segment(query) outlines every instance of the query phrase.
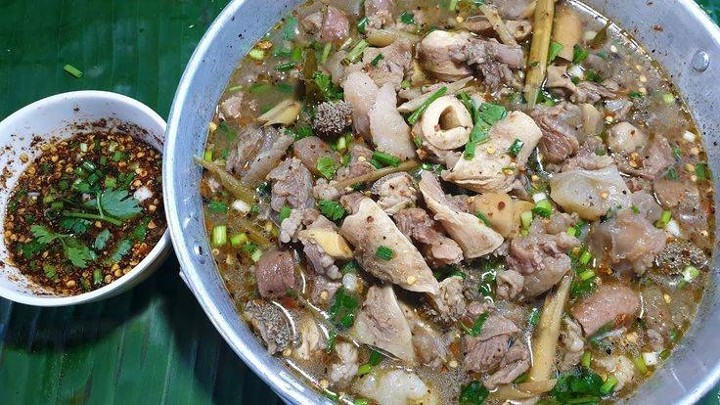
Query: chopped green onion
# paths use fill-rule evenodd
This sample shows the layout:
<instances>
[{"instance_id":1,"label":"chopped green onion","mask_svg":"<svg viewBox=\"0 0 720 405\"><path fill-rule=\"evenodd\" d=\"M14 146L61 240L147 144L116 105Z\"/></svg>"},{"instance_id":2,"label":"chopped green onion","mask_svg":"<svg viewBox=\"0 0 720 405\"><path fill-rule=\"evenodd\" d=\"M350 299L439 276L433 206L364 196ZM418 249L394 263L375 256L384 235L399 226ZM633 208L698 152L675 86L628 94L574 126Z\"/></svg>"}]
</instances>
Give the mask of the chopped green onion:
<instances>
[{"instance_id":1,"label":"chopped green onion","mask_svg":"<svg viewBox=\"0 0 720 405\"><path fill-rule=\"evenodd\" d=\"M357 398L353 401L353 405L370 405L370 401L368 399L362 398Z\"/></svg>"},{"instance_id":2,"label":"chopped green onion","mask_svg":"<svg viewBox=\"0 0 720 405\"><path fill-rule=\"evenodd\" d=\"M533 213L545 218L549 218L552 214L553 210L551 203L547 198L536 203L532 211Z\"/></svg>"},{"instance_id":3,"label":"chopped green onion","mask_svg":"<svg viewBox=\"0 0 720 405\"><path fill-rule=\"evenodd\" d=\"M454 11L457 9L458 1L459 0L449 0L448 6L448 10L450 11Z\"/></svg>"},{"instance_id":4,"label":"chopped green onion","mask_svg":"<svg viewBox=\"0 0 720 405\"><path fill-rule=\"evenodd\" d=\"M491 223L487 217L483 212L477 210L476 215L485 226L489 227L493 228L492 227Z\"/></svg>"},{"instance_id":5,"label":"chopped green onion","mask_svg":"<svg viewBox=\"0 0 720 405\"><path fill-rule=\"evenodd\" d=\"M700 271L697 267L690 265L685 267L682 273L683 277L684 280L688 283L690 283L696 278L700 275Z\"/></svg>"},{"instance_id":6,"label":"chopped green onion","mask_svg":"<svg viewBox=\"0 0 720 405\"><path fill-rule=\"evenodd\" d=\"M463 322L459 322L461 327L468 335L475 337L479 335L482 331L484 324L489 316L488 311L479 315L477 319L473 323L473 325L469 328L465 326Z\"/></svg>"},{"instance_id":7,"label":"chopped green onion","mask_svg":"<svg viewBox=\"0 0 720 405\"><path fill-rule=\"evenodd\" d=\"M204 152L203 156L203 160L207 162L212 162L213 160L213 151L208 149Z\"/></svg>"},{"instance_id":8,"label":"chopped green onion","mask_svg":"<svg viewBox=\"0 0 720 405\"><path fill-rule=\"evenodd\" d=\"M558 56L560 51L563 49L563 45L557 42L553 41L552 41L549 46L548 57L548 63L552 63L557 57Z\"/></svg>"},{"instance_id":9,"label":"chopped green onion","mask_svg":"<svg viewBox=\"0 0 720 405\"><path fill-rule=\"evenodd\" d=\"M212 245L215 247L221 247L227 243L227 225L218 225L213 228L212 233Z\"/></svg>"},{"instance_id":10,"label":"chopped green onion","mask_svg":"<svg viewBox=\"0 0 720 405\"><path fill-rule=\"evenodd\" d=\"M585 72L585 78L589 81L597 83L601 83L603 80L599 73L592 69L587 69Z\"/></svg>"},{"instance_id":11,"label":"chopped green onion","mask_svg":"<svg viewBox=\"0 0 720 405\"><path fill-rule=\"evenodd\" d=\"M632 205L631 208L631 209L634 214L638 214L640 213L640 209L636 205Z\"/></svg>"},{"instance_id":12,"label":"chopped green onion","mask_svg":"<svg viewBox=\"0 0 720 405\"><path fill-rule=\"evenodd\" d=\"M595 277L596 273L592 270L588 270L579 274L579 276L582 281L586 281L591 279Z\"/></svg>"},{"instance_id":13,"label":"chopped green onion","mask_svg":"<svg viewBox=\"0 0 720 405\"><path fill-rule=\"evenodd\" d=\"M259 249L256 248L251 254L251 260L256 263L259 261L262 256L263 252Z\"/></svg>"},{"instance_id":14,"label":"chopped green onion","mask_svg":"<svg viewBox=\"0 0 720 405\"><path fill-rule=\"evenodd\" d=\"M640 373L644 375L648 373L648 369L644 359L642 355L636 357L632 360L635 366Z\"/></svg>"},{"instance_id":15,"label":"chopped green onion","mask_svg":"<svg viewBox=\"0 0 720 405\"><path fill-rule=\"evenodd\" d=\"M380 53L371 61L371 65L373 66L377 66L379 62L383 59L384 59L384 55L381 53Z\"/></svg>"},{"instance_id":16,"label":"chopped green onion","mask_svg":"<svg viewBox=\"0 0 720 405\"><path fill-rule=\"evenodd\" d=\"M391 154L383 152L374 151L372 155L372 159L376 160L378 162L383 166L390 166L397 167L402 163L401 159Z\"/></svg>"},{"instance_id":17,"label":"chopped green onion","mask_svg":"<svg viewBox=\"0 0 720 405\"><path fill-rule=\"evenodd\" d=\"M640 99L644 97L644 96L642 93L635 91L631 92L629 92L628 95L631 99Z\"/></svg>"},{"instance_id":18,"label":"chopped green onion","mask_svg":"<svg viewBox=\"0 0 720 405\"><path fill-rule=\"evenodd\" d=\"M320 58L319 62L320 64L324 64L328 59L330 52L332 48L332 44L330 43L326 43L323 48L323 51Z\"/></svg>"},{"instance_id":19,"label":"chopped green onion","mask_svg":"<svg viewBox=\"0 0 720 405\"><path fill-rule=\"evenodd\" d=\"M573 51L573 63L575 64L579 64L585 61L586 60L590 53L587 49L580 45L575 45Z\"/></svg>"},{"instance_id":20,"label":"chopped green onion","mask_svg":"<svg viewBox=\"0 0 720 405\"><path fill-rule=\"evenodd\" d=\"M357 28L358 32L362 34L366 33L367 29L367 26L369 22L369 19L366 17L362 17L357 24Z\"/></svg>"},{"instance_id":21,"label":"chopped green onion","mask_svg":"<svg viewBox=\"0 0 720 405\"><path fill-rule=\"evenodd\" d=\"M415 23L413 13L409 12L410 11L405 11L400 15L400 19L403 24L410 25Z\"/></svg>"},{"instance_id":22,"label":"chopped green onion","mask_svg":"<svg viewBox=\"0 0 720 405\"><path fill-rule=\"evenodd\" d=\"M373 366L369 364L363 364L358 367L357 375L360 376L366 375L372 371Z\"/></svg>"},{"instance_id":23,"label":"chopped green onion","mask_svg":"<svg viewBox=\"0 0 720 405\"><path fill-rule=\"evenodd\" d=\"M618 384L618 380L612 375L608 375L607 379L602 385L600 388L600 392L604 395L606 396L612 393L616 385Z\"/></svg>"},{"instance_id":24,"label":"chopped green onion","mask_svg":"<svg viewBox=\"0 0 720 405\"><path fill-rule=\"evenodd\" d=\"M235 86L229 87L226 91L229 93L234 93L239 91L243 89L243 86L241 85L237 85Z\"/></svg>"},{"instance_id":25,"label":"chopped green onion","mask_svg":"<svg viewBox=\"0 0 720 405\"><path fill-rule=\"evenodd\" d=\"M566 233L571 236L575 237L579 236L577 234L577 231L574 226L571 226L570 228L569 226L566 232Z\"/></svg>"},{"instance_id":26,"label":"chopped green onion","mask_svg":"<svg viewBox=\"0 0 720 405\"><path fill-rule=\"evenodd\" d=\"M524 145L524 142L519 139L516 138L513 142L511 146L509 147L508 151L511 156L516 157L518 156L521 150Z\"/></svg>"},{"instance_id":27,"label":"chopped green onion","mask_svg":"<svg viewBox=\"0 0 720 405\"><path fill-rule=\"evenodd\" d=\"M294 62L288 62L279 65L275 67L275 70L280 71L287 71L291 70L296 67L296 63Z\"/></svg>"},{"instance_id":28,"label":"chopped green onion","mask_svg":"<svg viewBox=\"0 0 720 405\"><path fill-rule=\"evenodd\" d=\"M674 167L670 167L667 172L666 177L670 180L677 180L679 177L675 168Z\"/></svg>"},{"instance_id":29,"label":"chopped green onion","mask_svg":"<svg viewBox=\"0 0 720 405\"><path fill-rule=\"evenodd\" d=\"M93 282L95 285L99 285L103 283L103 279L102 272L100 269L95 269L93 272Z\"/></svg>"},{"instance_id":30,"label":"chopped green onion","mask_svg":"<svg viewBox=\"0 0 720 405\"><path fill-rule=\"evenodd\" d=\"M522 226L524 229L528 229L530 226L532 222L533 218L533 212L529 211L525 211L521 213L520 217Z\"/></svg>"},{"instance_id":31,"label":"chopped green onion","mask_svg":"<svg viewBox=\"0 0 720 405\"><path fill-rule=\"evenodd\" d=\"M80 147L81 152L86 153L88 150L88 145L86 143L82 143L81 142Z\"/></svg>"},{"instance_id":32,"label":"chopped green onion","mask_svg":"<svg viewBox=\"0 0 720 405\"><path fill-rule=\"evenodd\" d=\"M343 218L347 213L343 206L339 202L330 200L320 199L317 203L318 206L322 215L333 221L337 221Z\"/></svg>"},{"instance_id":33,"label":"chopped green onion","mask_svg":"<svg viewBox=\"0 0 720 405\"><path fill-rule=\"evenodd\" d=\"M279 222L281 223L291 215L292 210L290 206L284 205L281 209L278 216Z\"/></svg>"},{"instance_id":34,"label":"chopped green onion","mask_svg":"<svg viewBox=\"0 0 720 405\"><path fill-rule=\"evenodd\" d=\"M301 62L303 57L302 48L298 47L295 47L292 52L291 55L291 60L296 63L297 63ZM331 45L328 43L327 45L326 43L324 50L327 49L327 50L329 54L330 49L329 49ZM324 61L320 62L324 64Z\"/></svg>"},{"instance_id":35,"label":"chopped green onion","mask_svg":"<svg viewBox=\"0 0 720 405\"><path fill-rule=\"evenodd\" d=\"M423 102L421 106L416 110L408 117L407 122L412 125L416 123L420 118L425 111L429 106L431 104L439 98L443 96L447 91L447 87L443 86L428 97L428 99Z\"/></svg>"},{"instance_id":36,"label":"chopped green onion","mask_svg":"<svg viewBox=\"0 0 720 405\"><path fill-rule=\"evenodd\" d=\"M661 215L661 217L657 222L656 220L655 226L658 228L664 228L672 218L672 212L668 210L664 210Z\"/></svg>"},{"instance_id":37,"label":"chopped green onion","mask_svg":"<svg viewBox=\"0 0 720 405\"><path fill-rule=\"evenodd\" d=\"M255 48L249 51L248 54L249 57L255 60L263 60L265 57L265 53L263 50Z\"/></svg>"},{"instance_id":38,"label":"chopped green onion","mask_svg":"<svg viewBox=\"0 0 720 405\"><path fill-rule=\"evenodd\" d=\"M64 70L69 74L76 78L80 78L83 76L83 72L77 68L69 64L64 65Z\"/></svg>"},{"instance_id":39,"label":"chopped green onion","mask_svg":"<svg viewBox=\"0 0 720 405\"><path fill-rule=\"evenodd\" d=\"M582 357L581 359L581 363L583 367L589 368L591 363L592 357L592 353L589 351L585 351L587 352L584 352Z\"/></svg>"},{"instance_id":40,"label":"chopped green onion","mask_svg":"<svg viewBox=\"0 0 720 405\"><path fill-rule=\"evenodd\" d=\"M394 251L389 247L382 245L377 248L377 249L375 254L377 258L382 259L380 260L388 261L392 259L394 255Z\"/></svg>"},{"instance_id":41,"label":"chopped green onion","mask_svg":"<svg viewBox=\"0 0 720 405\"><path fill-rule=\"evenodd\" d=\"M400 84L401 89L407 89L411 87L411 83L409 81L405 80L403 80Z\"/></svg>"},{"instance_id":42,"label":"chopped green onion","mask_svg":"<svg viewBox=\"0 0 720 405\"><path fill-rule=\"evenodd\" d=\"M248 237L246 233L238 233L240 234L233 235L230 239L231 246L235 248L238 248L242 246L249 241Z\"/></svg>"},{"instance_id":43,"label":"chopped green onion","mask_svg":"<svg viewBox=\"0 0 720 405\"><path fill-rule=\"evenodd\" d=\"M588 250L584 250L579 259L580 263L584 264L582 265L587 265L590 261L592 259L592 255L591 254Z\"/></svg>"},{"instance_id":44,"label":"chopped green onion","mask_svg":"<svg viewBox=\"0 0 720 405\"><path fill-rule=\"evenodd\" d=\"M664 93L662 96L662 98L663 102L667 104L671 104L675 102L675 96L671 93Z\"/></svg>"},{"instance_id":45,"label":"chopped green onion","mask_svg":"<svg viewBox=\"0 0 720 405\"><path fill-rule=\"evenodd\" d=\"M707 164L703 162L704 163L699 163L695 165L695 173L698 180L707 180L710 178L708 166Z\"/></svg>"},{"instance_id":46,"label":"chopped green onion","mask_svg":"<svg viewBox=\"0 0 720 405\"><path fill-rule=\"evenodd\" d=\"M369 43L363 39L362 39L356 43L356 44L347 55L347 62L354 63L359 60L362 56L365 50L369 45Z\"/></svg>"}]
</instances>

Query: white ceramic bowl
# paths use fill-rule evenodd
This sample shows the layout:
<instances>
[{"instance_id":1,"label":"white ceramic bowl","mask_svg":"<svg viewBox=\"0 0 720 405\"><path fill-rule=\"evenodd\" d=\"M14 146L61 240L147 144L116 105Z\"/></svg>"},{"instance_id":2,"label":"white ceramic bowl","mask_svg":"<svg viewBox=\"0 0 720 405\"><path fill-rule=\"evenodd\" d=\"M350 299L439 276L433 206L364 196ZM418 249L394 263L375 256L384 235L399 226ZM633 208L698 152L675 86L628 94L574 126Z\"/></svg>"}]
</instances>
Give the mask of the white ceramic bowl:
<instances>
[{"instance_id":1,"label":"white ceramic bowl","mask_svg":"<svg viewBox=\"0 0 720 405\"><path fill-rule=\"evenodd\" d=\"M41 153L40 146L45 141L68 138L73 134L69 127L77 122L94 122L102 118L135 125L147 131L141 138L162 153L164 133L166 124L162 118L150 108L135 100L115 93L96 91L80 91L60 94L40 100L21 109L0 122L0 172L6 169L9 175L3 175L4 185L0 180L0 296L21 303L38 306L63 306L91 302L106 298L128 290L144 280L164 262L170 252L170 239L167 231L146 257L129 272L117 280L96 290L72 296L57 296L30 281L7 261L8 252L4 239L4 220L7 203L22 172ZM20 153L26 153L30 158L25 164L19 159ZM38 137L43 139L38 143Z\"/></svg>"}]
</instances>

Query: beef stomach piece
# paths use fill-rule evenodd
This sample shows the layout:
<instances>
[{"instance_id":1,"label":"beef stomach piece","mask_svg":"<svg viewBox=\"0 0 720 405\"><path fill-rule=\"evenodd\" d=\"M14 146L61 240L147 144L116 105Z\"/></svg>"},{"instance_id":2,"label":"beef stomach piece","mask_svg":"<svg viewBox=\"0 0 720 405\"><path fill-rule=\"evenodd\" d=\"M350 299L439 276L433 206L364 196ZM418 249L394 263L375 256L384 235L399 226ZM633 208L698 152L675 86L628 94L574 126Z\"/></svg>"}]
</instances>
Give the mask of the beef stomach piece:
<instances>
[{"instance_id":1,"label":"beef stomach piece","mask_svg":"<svg viewBox=\"0 0 720 405\"><path fill-rule=\"evenodd\" d=\"M617 326L632 320L635 316L640 306L640 301L639 294L629 287L622 284L603 284L592 294L576 303L571 310L571 314L581 325L586 336L592 335L599 331L605 325Z\"/></svg>"}]
</instances>

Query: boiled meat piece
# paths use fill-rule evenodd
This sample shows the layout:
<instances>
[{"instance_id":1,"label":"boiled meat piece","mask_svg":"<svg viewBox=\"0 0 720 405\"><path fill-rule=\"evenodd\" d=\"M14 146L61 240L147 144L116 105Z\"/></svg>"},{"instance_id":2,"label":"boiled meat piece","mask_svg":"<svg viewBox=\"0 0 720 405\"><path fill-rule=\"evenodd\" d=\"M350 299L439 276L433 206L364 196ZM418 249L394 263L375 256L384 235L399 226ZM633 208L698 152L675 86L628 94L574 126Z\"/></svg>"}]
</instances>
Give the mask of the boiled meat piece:
<instances>
[{"instance_id":1,"label":"boiled meat piece","mask_svg":"<svg viewBox=\"0 0 720 405\"><path fill-rule=\"evenodd\" d=\"M354 203L357 209L352 209L354 213L345 219L341 228L341 233L354 248L354 255L364 269L381 280L398 285L406 290L418 292L424 292L436 295L439 291L438 283L427 264L418 250L407 237L403 235L390 218L374 201L365 196ZM389 249L392 253L391 257L387 260L378 256L378 251L381 247Z\"/></svg>"},{"instance_id":2,"label":"boiled meat piece","mask_svg":"<svg viewBox=\"0 0 720 405\"><path fill-rule=\"evenodd\" d=\"M443 192L437 179L431 172L423 171L419 185L420 190L428 207L435 215L434 219L440 222L451 237L459 244L463 251L466 259L476 258L490 253L499 247L503 241L502 236L487 226L474 215L469 213L460 211L453 207L447 196Z\"/></svg>"},{"instance_id":3,"label":"boiled meat piece","mask_svg":"<svg viewBox=\"0 0 720 405\"><path fill-rule=\"evenodd\" d=\"M411 364L415 363L416 358L412 342L412 336L410 326L400 307L392 287L387 285L383 287L373 286L369 288L364 302L349 333L359 342L380 348Z\"/></svg>"}]
</instances>

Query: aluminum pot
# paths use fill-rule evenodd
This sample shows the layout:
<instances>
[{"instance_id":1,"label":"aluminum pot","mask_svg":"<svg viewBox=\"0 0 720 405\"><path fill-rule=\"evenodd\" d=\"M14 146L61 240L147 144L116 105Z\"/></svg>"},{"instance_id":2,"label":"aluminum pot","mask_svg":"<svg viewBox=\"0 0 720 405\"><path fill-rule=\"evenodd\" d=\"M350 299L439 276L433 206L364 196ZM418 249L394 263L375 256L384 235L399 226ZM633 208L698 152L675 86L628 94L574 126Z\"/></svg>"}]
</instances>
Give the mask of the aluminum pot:
<instances>
[{"instance_id":1,"label":"aluminum pot","mask_svg":"<svg viewBox=\"0 0 720 405\"><path fill-rule=\"evenodd\" d=\"M240 357L287 402L296 404L329 403L327 399L309 387L280 361L270 356L239 315L214 263L204 226L201 198L198 189L201 171L191 158L203 154L206 132L217 103L235 67L251 46L283 16L287 16L301 1L291 0L265 2L260 0L238 0L230 3L211 26L197 47L180 82L169 117L165 144L163 180L166 209L171 237L182 268L181 275L219 332ZM720 30L692 0L662 0L651 2L644 0L588 0L584 3L605 15L626 30L655 57L671 76L690 107L703 135L713 173L720 173L720 135L716 111L720 105ZM700 307L697 320L669 361L629 401L633 403L693 404L716 384L720 375L720 334L715 330L720 321L720 296L716 287L720 282L718 255L713 254L712 279ZM719 205L717 187L720 180L716 175L715 205Z\"/></svg>"}]
</instances>

